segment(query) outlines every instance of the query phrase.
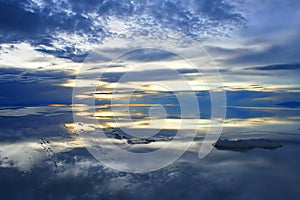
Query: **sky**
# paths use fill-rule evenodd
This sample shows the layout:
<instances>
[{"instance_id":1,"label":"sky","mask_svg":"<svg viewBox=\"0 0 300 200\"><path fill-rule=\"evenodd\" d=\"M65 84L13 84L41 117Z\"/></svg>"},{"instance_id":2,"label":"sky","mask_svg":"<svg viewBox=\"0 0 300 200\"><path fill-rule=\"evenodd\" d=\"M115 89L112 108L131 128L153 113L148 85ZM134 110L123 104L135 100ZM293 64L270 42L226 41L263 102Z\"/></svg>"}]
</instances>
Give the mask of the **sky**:
<instances>
[{"instance_id":1,"label":"sky","mask_svg":"<svg viewBox=\"0 0 300 200\"><path fill-rule=\"evenodd\" d=\"M27 1L1 1L0 31L1 37L0 62L2 74L0 78L2 82L13 81L22 83L45 80L68 78L76 73L81 62L96 48L100 45L109 44L107 48L119 51L115 39L135 42L142 37L156 40L161 39L175 43L180 41L183 35L197 41L199 45L204 48L222 73L225 86L251 90L252 84L273 89L286 89L297 91L299 84L297 73L299 69L299 57L297 53L299 49L299 1L229 1L214 0L210 1L78 1L55 1L29 0Z\"/></svg>"},{"instance_id":2,"label":"sky","mask_svg":"<svg viewBox=\"0 0 300 200\"><path fill-rule=\"evenodd\" d=\"M214 199L226 198L231 199L258 199L282 199L285 193L292 199L299 196L297 173L299 145L300 73L300 0L114 0L0 0L0 176L0 191L11 191L6 197L16 198L23 195L36 198L52 191L54 197L76 199L75 194L83 198L87 196L91 199L99 197L117 199L122 196L126 199L177 197L196 199L200 197ZM97 128L96 123L102 128L113 142L134 152L155 150L170 142L173 132L184 128L187 141L191 138L194 130L200 131L195 138L195 143L180 160L167 167L148 174L137 174L118 172L96 162L85 148L102 142L101 138L93 138L84 145L76 133L76 129L93 134ZM196 155L204 137L211 124L211 117L215 126L222 122L223 133L220 138L266 138L283 143L283 148L272 151L261 149L245 152L218 151L209 144L211 153L201 163ZM186 147L186 140L172 142L171 150L175 152ZM28 183L9 190L16 181ZM125 132L129 130L135 137L130 138ZM123 130L117 134L111 131L116 129ZM65 191L58 190L58 186L66 187ZM207 139L214 141L219 138L215 136ZM78 177L84 182L77 186ZM218 133L221 129L211 129ZM135 139L141 135L146 138Z\"/></svg>"}]
</instances>

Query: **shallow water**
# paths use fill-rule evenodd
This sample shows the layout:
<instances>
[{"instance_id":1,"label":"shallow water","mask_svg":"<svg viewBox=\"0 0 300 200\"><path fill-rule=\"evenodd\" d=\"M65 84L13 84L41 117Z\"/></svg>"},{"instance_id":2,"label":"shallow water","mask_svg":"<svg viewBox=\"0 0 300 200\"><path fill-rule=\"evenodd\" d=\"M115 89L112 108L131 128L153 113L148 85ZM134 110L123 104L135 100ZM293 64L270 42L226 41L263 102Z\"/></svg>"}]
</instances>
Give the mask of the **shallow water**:
<instances>
[{"instance_id":1,"label":"shallow water","mask_svg":"<svg viewBox=\"0 0 300 200\"><path fill-rule=\"evenodd\" d=\"M73 123L71 110L67 107L40 106L23 108L17 107L1 108L1 136L0 157L1 163L0 174L1 196L7 199L15 198L20 199L42 198L51 199L82 199L87 198L98 199L183 199L297 199L300 193L298 189L300 185L299 176L300 162L298 158L300 151L300 142L299 117L295 113L291 116L271 117L258 117L242 119L230 118L225 121L224 127L221 138L233 139L262 138L280 142L282 147L274 150L256 149L245 151L230 151L213 149L208 156L202 159L198 159L198 151L206 128L201 128L194 143L186 153L178 160L172 164L160 170L148 173L140 174L121 172L105 167L89 154L77 135L63 125ZM139 149L153 147L156 142L138 145ZM173 131L169 130L165 134ZM136 148L133 144L131 148Z\"/></svg>"}]
</instances>

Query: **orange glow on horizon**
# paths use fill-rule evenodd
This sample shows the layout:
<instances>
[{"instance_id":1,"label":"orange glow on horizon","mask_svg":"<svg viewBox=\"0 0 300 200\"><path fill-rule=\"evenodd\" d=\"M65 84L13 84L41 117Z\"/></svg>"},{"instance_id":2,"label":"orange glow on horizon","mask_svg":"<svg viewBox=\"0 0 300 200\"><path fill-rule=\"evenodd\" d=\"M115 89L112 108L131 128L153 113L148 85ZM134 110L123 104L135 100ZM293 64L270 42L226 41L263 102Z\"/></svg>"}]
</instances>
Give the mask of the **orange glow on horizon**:
<instances>
[{"instance_id":1,"label":"orange glow on horizon","mask_svg":"<svg viewBox=\"0 0 300 200\"><path fill-rule=\"evenodd\" d=\"M55 103L53 104L48 104L48 106L53 107L68 107L66 106L75 107L85 107L88 105L82 104L63 104Z\"/></svg>"}]
</instances>

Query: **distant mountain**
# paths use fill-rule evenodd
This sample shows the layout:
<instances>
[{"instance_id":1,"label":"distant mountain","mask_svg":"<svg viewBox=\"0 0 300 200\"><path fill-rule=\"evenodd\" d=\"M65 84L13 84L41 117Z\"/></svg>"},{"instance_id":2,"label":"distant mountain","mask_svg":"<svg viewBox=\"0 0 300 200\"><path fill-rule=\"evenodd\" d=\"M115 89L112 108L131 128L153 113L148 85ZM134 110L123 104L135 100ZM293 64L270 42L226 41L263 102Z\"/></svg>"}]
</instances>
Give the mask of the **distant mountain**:
<instances>
[{"instance_id":1,"label":"distant mountain","mask_svg":"<svg viewBox=\"0 0 300 200\"><path fill-rule=\"evenodd\" d=\"M300 107L300 103L295 101L288 101L290 102L278 103L277 105L291 108Z\"/></svg>"}]
</instances>

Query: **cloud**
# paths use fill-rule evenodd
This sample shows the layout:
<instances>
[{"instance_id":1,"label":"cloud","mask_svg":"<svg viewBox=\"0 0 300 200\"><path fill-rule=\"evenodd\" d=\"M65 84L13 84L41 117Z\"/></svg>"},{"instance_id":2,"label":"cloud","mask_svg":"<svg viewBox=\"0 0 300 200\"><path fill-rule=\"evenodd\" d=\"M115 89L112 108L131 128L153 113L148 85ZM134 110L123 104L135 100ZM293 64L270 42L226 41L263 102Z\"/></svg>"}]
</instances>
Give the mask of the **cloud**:
<instances>
[{"instance_id":1,"label":"cloud","mask_svg":"<svg viewBox=\"0 0 300 200\"><path fill-rule=\"evenodd\" d=\"M0 3L0 25L1 43L20 42L26 41L32 45L37 46L37 50L60 57L66 57L76 61L82 61L89 47L83 45L101 43L104 38L118 36L133 38L139 35L145 35L158 33L166 36L167 29L191 36L195 39L200 39L204 37L225 33L231 29L242 24L244 20L243 16L236 11L235 7L228 3L221 0L190 1L150 1L146 0L138 1L113 0L109 1L86 1L22 0L18 1L12 0L2 0Z\"/></svg>"},{"instance_id":2,"label":"cloud","mask_svg":"<svg viewBox=\"0 0 300 200\"><path fill-rule=\"evenodd\" d=\"M156 61L167 60L176 59L180 59L178 55L175 54L164 50L154 49L139 49L135 51L123 56L122 59L124 59L132 61L151 62Z\"/></svg>"},{"instance_id":3,"label":"cloud","mask_svg":"<svg viewBox=\"0 0 300 200\"><path fill-rule=\"evenodd\" d=\"M254 67L250 67L245 69L248 70L264 70L262 71L267 70L265 71L272 70L299 70L300 68L300 64L277 64L273 65L262 66Z\"/></svg>"},{"instance_id":4,"label":"cloud","mask_svg":"<svg viewBox=\"0 0 300 200\"><path fill-rule=\"evenodd\" d=\"M207 49L211 53L213 58L222 66L233 68L270 65L278 63L299 63L299 57L296 53L300 51L299 47L300 45L299 19L300 15L298 11L300 7L299 1L292 0L282 1L267 1L247 0L242 2L236 1L232 2L239 11L246 19L246 26L233 32L228 39L224 39L216 41L209 40L205 41Z\"/></svg>"},{"instance_id":5,"label":"cloud","mask_svg":"<svg viewBox=\"0 0 300 200\"><path fill-rule=\"evenodd\" d=\"M26 84L31 83L38 83L42 82L46 83L47 82L51 84L51 83L55 83L60 82L61 79L66 78L73 78L74 76L66 72L55 70L45 70L41 69L39 70L33 69L13 68L0 68L0 83L22 83Z\"/></svg>"},{"instance_id":6,"label":"cloud","mask_svg":"<svg viewBox=\"0 0 300 200\"><path fill-rule=\"evenodd\" d=\"M291 38L290 41L279 44L275 42L274 43L262 42L266 44L262 44L261 42L254 42L254 44L257 44L257 47L250 49L247 51L238 53L238 48L236 54L230 58L221 60L228 65L242 65L240 66L255 65L273 63L282 63L299 62L299 56L295 53L299 51L300 37L296 36L298 37Z\"/></svg>"}]
</instances>

